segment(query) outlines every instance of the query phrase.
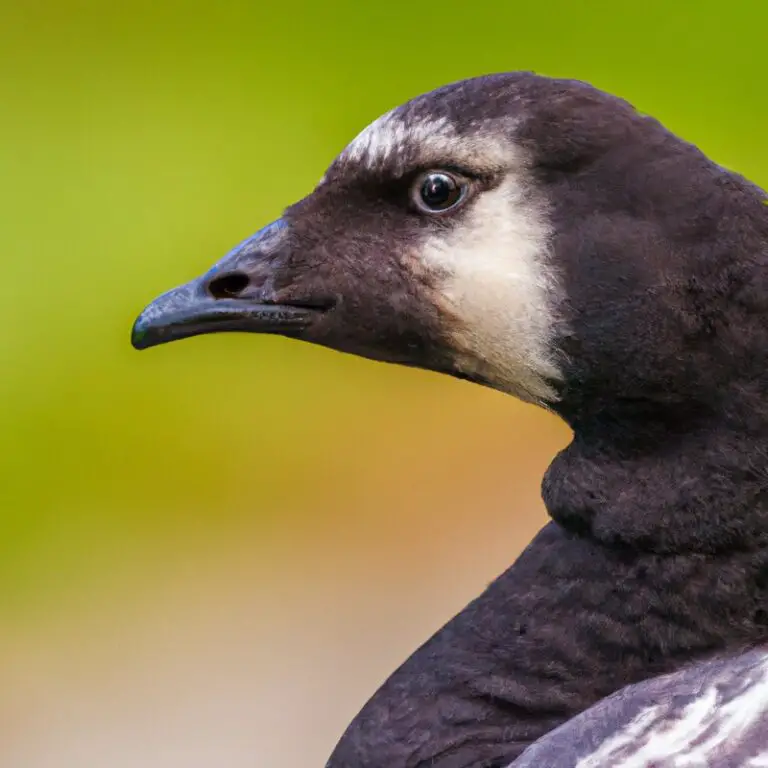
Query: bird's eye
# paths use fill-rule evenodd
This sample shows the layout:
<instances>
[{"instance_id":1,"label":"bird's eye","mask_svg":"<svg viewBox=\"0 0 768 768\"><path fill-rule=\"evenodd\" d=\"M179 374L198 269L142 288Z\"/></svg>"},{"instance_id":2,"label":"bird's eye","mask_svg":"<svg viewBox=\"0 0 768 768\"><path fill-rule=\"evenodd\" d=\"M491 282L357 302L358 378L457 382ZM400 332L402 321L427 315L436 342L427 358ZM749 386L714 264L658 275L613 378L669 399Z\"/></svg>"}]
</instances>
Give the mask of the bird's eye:
<instances>
[{"instance_id":1,"label":"bird's eye","mask_svg":"<svg viewBox=\"0 0 768 768\"><path fill-rule=\"evenodd\" d=\"M420 175L413 187L412 194L414 202L419 209L428 213L442 213L452 209L462 202L466 195L468 185L463 179L459 179L455 175L442 171L433 171Z\"/></svg>"}]
</instances>

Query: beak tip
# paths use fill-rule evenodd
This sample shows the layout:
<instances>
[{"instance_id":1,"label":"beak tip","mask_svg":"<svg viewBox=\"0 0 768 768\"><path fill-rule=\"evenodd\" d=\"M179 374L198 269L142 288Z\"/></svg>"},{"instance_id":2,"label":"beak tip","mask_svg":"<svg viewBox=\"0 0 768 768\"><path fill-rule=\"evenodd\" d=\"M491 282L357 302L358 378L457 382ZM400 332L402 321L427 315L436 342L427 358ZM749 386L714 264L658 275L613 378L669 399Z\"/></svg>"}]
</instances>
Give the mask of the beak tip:
<instances>
[{"instance_id":1,"label":"beak tip","mask_svg":"<svg viewBox=\"0 0 768 768\"><path fill-rule=\"evenodd\" d=\"M176 338L174 331L179 319L179 315L189 311L190 306L194 310L194 304L192 300L197 298L191 289L195 287L191 282L165 292L149 303L139 314L134 321L131 331L131 346L137 350L143 350Z\"/></svg>"},{"instance_id":2,"label":"beak tip","mask_svg":"<svg viewBox=\"0 0 768 768\"><path fill-rule=\"evenodd\" d=\"M134 323L131 332L131 344L134 349L139 350L143 350L153 345L152 344L150 338L148 323L144 320L143 316L139 316Z\"/></svg>"}]
</instances>

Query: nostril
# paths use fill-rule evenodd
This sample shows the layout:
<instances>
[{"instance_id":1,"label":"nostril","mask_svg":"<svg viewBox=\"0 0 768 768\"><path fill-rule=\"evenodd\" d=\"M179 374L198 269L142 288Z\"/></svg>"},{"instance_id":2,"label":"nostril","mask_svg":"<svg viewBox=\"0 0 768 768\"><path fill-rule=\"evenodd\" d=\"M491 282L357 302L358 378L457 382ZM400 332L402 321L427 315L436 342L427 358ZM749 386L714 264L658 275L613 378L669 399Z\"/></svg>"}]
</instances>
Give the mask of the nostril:
<instances>
[{"instance_id":1,"label":"nostril","mask_svg":"<svg viewBox=\"0 0 768 768\"><path fill-rule=\"evenodd\" d=\"M249 287L250 281L249 277L245 273L239 272L233 272L216 277L209 282L206 288L208 293L215 299L236 298L241 294Z\"/></svg>"}]
</instances>

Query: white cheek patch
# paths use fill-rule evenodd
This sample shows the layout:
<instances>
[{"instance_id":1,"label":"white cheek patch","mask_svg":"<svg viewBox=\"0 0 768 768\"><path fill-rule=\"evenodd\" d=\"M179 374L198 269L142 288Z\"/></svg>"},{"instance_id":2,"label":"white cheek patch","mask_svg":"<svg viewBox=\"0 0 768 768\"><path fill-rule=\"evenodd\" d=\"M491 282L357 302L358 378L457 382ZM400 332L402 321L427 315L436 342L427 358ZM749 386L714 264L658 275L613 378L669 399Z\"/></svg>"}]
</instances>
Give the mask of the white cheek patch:
<instances>
[{"instance_id":1,"label":"white cheek patch","mask_svg":"<svg viewBox=\"0 0 768 768\"><path fill-rule=\"evenodd\" d=\"M739 746L757 737L762 739L759 753L750 750L739 764L751 768L768 767L768 653L750 670L744 670L746 682L736 695L724 699L716 680L702 690L680 711L673 711L674 702L667 700L646 708L620 730L602 743L597 750L577 763L575 768L645 768L651 765L673 766L677 768L696 768L718 764L718 756L732 766L733 754L738 754Z\"/></svg>"},{"instance_id":2,"label":"white cheek patch","mask_svg":"<svg viewBox=\"0 0 768 768\"><path fill-rule=\"evenodd\" d=\"M456 368L464 373L479 375L494 386L528 401L543 404L557 400L551 381L562 378L554 360L553 341L559 292L555 277L548 263L548 245L549 231L544 212L527 198L517 172L511 172L499 187L480 194L462 221L445 235L433 235L416 254L427 268L435 268L446 275L436 299L443 310L454 318L453 340Z\"/></svg>"}]
</instances>

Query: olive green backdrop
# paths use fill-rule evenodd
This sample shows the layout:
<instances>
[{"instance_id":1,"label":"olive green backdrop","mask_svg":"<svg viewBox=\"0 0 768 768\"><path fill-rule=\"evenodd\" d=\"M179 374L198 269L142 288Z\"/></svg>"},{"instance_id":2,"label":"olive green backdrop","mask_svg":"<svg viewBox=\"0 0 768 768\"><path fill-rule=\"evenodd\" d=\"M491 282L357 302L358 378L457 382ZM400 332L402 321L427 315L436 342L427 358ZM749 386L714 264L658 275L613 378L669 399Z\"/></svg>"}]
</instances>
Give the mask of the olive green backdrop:
<instances>
[{"instance_id":1,"label":"olive green backdrop","mask_svg":"<svg viewBox=\"0 0 768 768\"><path fill-rule=\"evenodd\" d=\"M321 766L346 722L390 670L510 561L544 520L537 492L542 471L569 433L551 417L491 392L429 374L366 362L284 340L240 336L200 338L138 354L128 342L132 318L155 294L194 275L313 187L336 152L376 115L420 92L466 76L517 68L584 79L627 98L700 146L719 162L768 185L765 43L768 8L763 2L402 2L70 2L3 2L0 7L0 726L0 766L18 768L112 766Z\"/></svg>"}]
</instances>

